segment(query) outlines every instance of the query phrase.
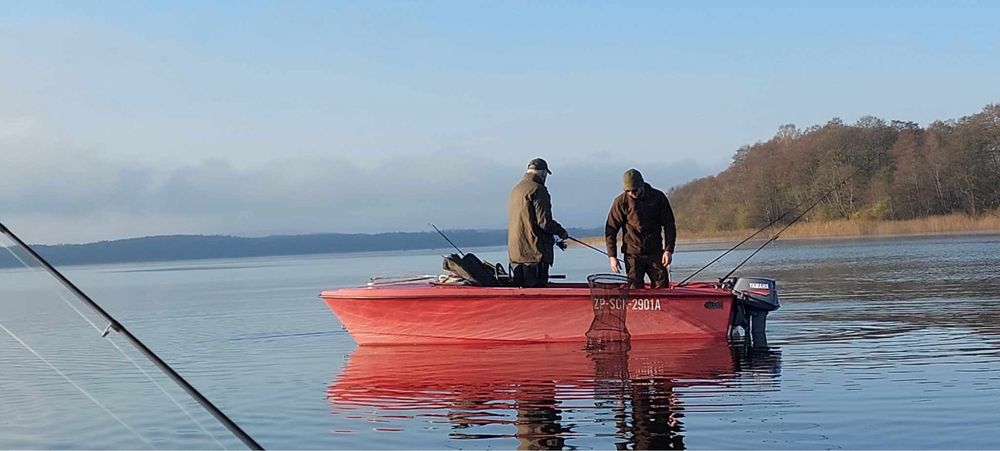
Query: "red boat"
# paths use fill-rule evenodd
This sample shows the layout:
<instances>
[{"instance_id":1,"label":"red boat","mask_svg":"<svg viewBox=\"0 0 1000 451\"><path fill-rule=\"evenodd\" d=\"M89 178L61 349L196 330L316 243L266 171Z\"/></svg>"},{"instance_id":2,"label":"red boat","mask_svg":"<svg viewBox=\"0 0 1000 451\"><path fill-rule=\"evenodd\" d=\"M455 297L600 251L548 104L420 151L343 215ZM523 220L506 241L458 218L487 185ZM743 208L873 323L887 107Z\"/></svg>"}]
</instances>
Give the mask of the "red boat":
<instances>
[{"instance_id":1,"label":"red boat","mask_svg":"<svg viewBox=\"0 0 1000 451\"><path fill-rule=\"evenodd\" d=\"M586 283L551 283L545 288L487 287L453 284L439 284L432 280L388 284L370 283L367 287L322 291L321 297L360 345L489 343L494 342L585 342L587 332L603 299L594 301ZM662 289L636 289L629 292L626 299L611 299L612 307L625 310L627 330L632 340L688 338L725 338L734 319L734 304L750 295L772 297L776 309L777 299L773 281L769 279L737 279L734 284L694 283ZM748 287L743 291L735 290L740 282Z\"/></svg>"}]
</instances>

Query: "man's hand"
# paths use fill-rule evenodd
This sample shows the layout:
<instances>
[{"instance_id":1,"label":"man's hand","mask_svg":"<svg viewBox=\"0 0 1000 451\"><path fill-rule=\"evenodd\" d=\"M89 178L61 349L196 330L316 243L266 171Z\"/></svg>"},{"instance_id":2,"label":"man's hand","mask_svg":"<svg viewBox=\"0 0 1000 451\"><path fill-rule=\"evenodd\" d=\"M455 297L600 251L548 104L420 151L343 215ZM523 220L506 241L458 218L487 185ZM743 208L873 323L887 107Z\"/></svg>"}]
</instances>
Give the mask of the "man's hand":
<instances>
[{"instance_id":1,"label":"man's hand","mask_svg":"<svg viewBox=\"0 0 1000 451\"><path fill-rule=\"evenodd\" d=\"M621 273L621 269L620 267L619 260L615 257L609 257L610 267L613 272L617 273Z\"/></svg>"},{"instance_id":2,"label":"man's hand","mask_svg":"<svg viewBox=\"0 0 1000 451\"><path fill-rule=\"evenodd\" d=\"M668 267L671 264L672 260L672 255L669 251L665 250L664 250L661 261L664 267Z\"/></svg>"}]
</instances>

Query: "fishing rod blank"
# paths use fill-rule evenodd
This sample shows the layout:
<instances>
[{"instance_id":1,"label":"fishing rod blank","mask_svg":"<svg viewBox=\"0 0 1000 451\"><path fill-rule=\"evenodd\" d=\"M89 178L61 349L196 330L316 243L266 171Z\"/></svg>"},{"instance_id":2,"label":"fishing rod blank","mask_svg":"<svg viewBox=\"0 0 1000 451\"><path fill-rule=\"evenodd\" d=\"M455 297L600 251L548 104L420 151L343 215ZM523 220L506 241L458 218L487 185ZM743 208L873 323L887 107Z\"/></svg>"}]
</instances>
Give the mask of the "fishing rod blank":
<instances>
[{"instance_id":1,"label":"fishing rod blank","mask_svg":"<svg viewBox=\"0 0 1000 451\"><path fill-rule=\"evenodd\" d=\"M443 238L459 252L460 256L464 258L465 253L455 245L445 234L432 223L427 223L436 230Z\"/></svg>"},{"instance_id":2,"label":"fishing rod blank","mask_svg":"<svg viewBox=\"0 0 1000 451\"><path fill-rule=\"evenodd\" d=\"M591 249L604 255L611 258L608 253L589 244L570 236L566 238L586 247ZM613 257L621 263L624 263L616 257Z\"/></svg>"},{"instance_id":3,"label":"fishing rod blank","mask_svg":"<svg viewBox=\"0 0 1000 451\"><path fill-rule=\"evenodd\" d=\"M0 232L8 237L24 250L51 275L78 298L105 320L109 323L102 336L113 330L121 335L157 367L193 398L214 417L218 420L250 449L263 450L264 448L260 445L227 416L150 349L80 289L56 269L46 260L2 223L0 223Z\"/></svg>"},{"instance_id":4,"label":"fishing rod blank","mask_svg":"<svg viewBox=\"0 0 1000 451\"><path fill-rule=\"evenodd\" d=\"M819 199L809 207L786 225L773 236L759 247L740 263L724 276L718 280L721 282L728 278L766 246L775 241L780 235L783 232L796 222L803 217L829 195L829 192Z\"/></svg>"}]
</instances>

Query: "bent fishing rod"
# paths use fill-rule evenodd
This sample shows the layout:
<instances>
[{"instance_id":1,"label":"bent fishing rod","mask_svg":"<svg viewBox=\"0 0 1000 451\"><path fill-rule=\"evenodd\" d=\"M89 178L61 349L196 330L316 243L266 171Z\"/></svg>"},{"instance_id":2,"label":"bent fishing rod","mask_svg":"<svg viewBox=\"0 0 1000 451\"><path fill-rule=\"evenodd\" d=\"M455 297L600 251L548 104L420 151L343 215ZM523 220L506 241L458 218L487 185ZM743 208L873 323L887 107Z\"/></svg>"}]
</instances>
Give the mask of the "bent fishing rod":
<instances>
[{"instance_id":1,"label":"bent fishing rod","mask_svg":"<svg viewBox=\"0 0 1000 451\"><path fill-rule=\"evenodd\" d=\"M112 329L123 337L182 389L191 396L205 409L250 449L257 450L265 449L189 383L126 328L46 260L2 223L0 223L0 233L7 236L26 252L52 276L108 323L101 337L105 337Z\"/></svg>"},{"instance_id":2,"label":"bent fishing rod","mask_svg":"<svg viewBox=\"0 0 1000 451\"><path fill-rule=\"evenodd\" d=\"M575 238L571 236L568 236L567 239L589 248L606 256L609 258L614 258L623 264L622 260L616 257L612 257L606 252L600 249L582 241Z\"/></svg>"},{"instance_id":3,"label":"bent fishing rod","mask_svg":"<svg viewBox=\"0 0 1000 451\"><path fill-rule=\"evenodd\" d=\"M726 251L681 281L677 286L684 286L687 282L698 274L730 253L763 231L778 223L779 221L815 198L817 201L798 217L777 233L779 234L817 205L824 199L856 176L863 170L868 169L879 155L876 153L869 158L866 162L851 174L818 197L814 196L806 200L799 203L786 211L761 228ZM757 253L762 248L777 238L777 234L773 238L769 240L752 254L751 257ZM742 261L739 266L724 277L720 281L732 274L737 269L750 259Z\"/></svg>"},{"instance_id":4,"label":"bent fishing rod","mask_svg":"<svg viewBox=\"0 0 1000 451\"><path fill-rule=\"evenodd\" d=\"M567 236L567 239L577 243L600 253L610 258L611 258L606 252L586 243L571 236ZM464 257L464 253L439 229L432 223L427 223L432 227L450 244L459 252L462 257ZM621 259L615 258L620 263L624 265Z\"/></svg>"}]
</instances>

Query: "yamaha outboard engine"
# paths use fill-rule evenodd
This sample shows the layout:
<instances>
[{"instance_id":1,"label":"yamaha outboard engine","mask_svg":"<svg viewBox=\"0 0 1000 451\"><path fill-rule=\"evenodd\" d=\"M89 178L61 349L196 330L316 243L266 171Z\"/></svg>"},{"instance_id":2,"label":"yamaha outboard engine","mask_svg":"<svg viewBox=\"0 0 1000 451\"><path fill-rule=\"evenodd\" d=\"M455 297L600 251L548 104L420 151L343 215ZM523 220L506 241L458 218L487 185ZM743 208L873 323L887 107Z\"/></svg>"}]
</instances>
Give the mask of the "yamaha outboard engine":
<instances>
[{"instance_id":1,"label":"yamaha outboard engine","mask_svg":"<svg viewBox=\"0 0 1000 451\"><path fill-rule=\"evenodd\" d=\"M773 279L752 277L743 277L727 280L726 284L731 285L735 300L735 304L733 320L733 326L743 327L745 336L750 340L753 346L766 346L766 317L769 312L776 310L780 307L777 294L776 284Z\"/></svg>"}]
</instances>

